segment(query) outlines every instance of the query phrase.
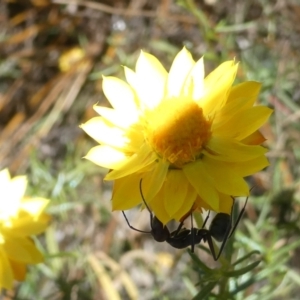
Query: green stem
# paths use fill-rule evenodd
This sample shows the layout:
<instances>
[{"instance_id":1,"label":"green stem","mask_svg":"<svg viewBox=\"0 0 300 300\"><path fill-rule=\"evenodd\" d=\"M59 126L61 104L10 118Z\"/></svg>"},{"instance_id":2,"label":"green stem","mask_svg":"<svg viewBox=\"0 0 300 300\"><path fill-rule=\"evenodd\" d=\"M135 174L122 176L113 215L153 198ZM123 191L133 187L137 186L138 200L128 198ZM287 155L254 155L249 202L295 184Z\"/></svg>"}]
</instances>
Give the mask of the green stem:
<instances>
[{"instance_id":1,"label":"green stem","mask_svg":"<svg viewBox=\"0 0 300 300\"><path fill-rule=\"evenodd\" d=\"M189 11L196 17L199 23L199 28L202 32L205 39L208 43L216 39L215 31L210 24L206 16L195 4L194 0L185 0L186 6Z\"/></svg>"},{"instance_id":2,"label":"green stem","mask_svg":"<svg viewBox=\"0 0 300 300\"><path fill-rule=\"evenodd\" d=\"M228 267L231 268L232 254L233 256L234 248L233 246L234 242L234 233L228 241L226 245L225 252L224 250L225 256L225 262ZM229 277L225 276L223 276L219 285L219 295L224 295L228 294L229 288L228 290L228 285ZM232 215L233 213L232 219L234 225L237 215L238 217L239 210L238 205L234 205Z\"/></svg>"}]
</instances>

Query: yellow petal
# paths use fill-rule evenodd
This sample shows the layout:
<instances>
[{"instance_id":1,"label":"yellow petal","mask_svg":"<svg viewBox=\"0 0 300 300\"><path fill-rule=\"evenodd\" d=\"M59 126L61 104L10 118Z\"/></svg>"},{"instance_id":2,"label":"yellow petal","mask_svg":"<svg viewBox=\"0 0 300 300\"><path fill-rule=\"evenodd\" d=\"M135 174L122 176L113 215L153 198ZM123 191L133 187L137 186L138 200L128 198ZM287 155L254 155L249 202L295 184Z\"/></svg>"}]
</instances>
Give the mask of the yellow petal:
<instances>
[{"instance_id":1,"label":"yellow petal","mask_svg":"<svg viewBox=\"0 0 300 300\"><path fill-rule=\"evenodd\" d=\"M232 117L225 123L220 126L212 126L212 131L213 129L214 134L226 137L230 137L239 140L245 138L257 130L267 121L271 114L272 114L273 110L267 107L261 106L256 106L239 112Z\"/></svg>"},{"instance_id":2,"label":"yellow petal","mask_svg":"<svg viewBox=\"0 0 300 300\"><path fill-rule=\"evenodd\" d=\"M14 279L19 281L23 281L25 280L26 272L26 264L18 262L16 262L12 260L9 261L12 270Z\"/></svg>"},{"instance_id":3,"label":"yellow petal","mask_svg":"<svg viewBox=\"0 0 300 300\"><path fill-rule=\"evenodd\" d=\"M149 204L149 205L151 209L154 213L157 218L165 225L169 222L170 222L171 219L165 208L164 203L164 192L162 188L154 197Z\"/></svg>"},{"instance_id":4,"label":"yellow petal","mask_svg":"<svg viewBox=\"0 0 300 300\"><path fill-rule=\"evenodd\" d=\"M0 289L4 288L10 290L13 288L13 272L11 268L10 263L2 246L0 248Z\"/></svg>"},{"instance_id":5,"label":"yellow petal","mask_svg":"<svg viewBox=\"0 0 300 300\"><path fill-rule=\"evenodd\" d=\"M231 214L231 211L233 202L233 198L229 195L228 195L218 192L219 196L219 210L215 212L217 213L221 213L220 212L224 213ZM204 202L203 201L199 196L196 200L196 203L198 207L203 207L206 211L210 210L214 210L206 203Z\"/></svg>"},{"instance_id":6,"label":"yellow petal","mask_svg":"<svg viewBox=\"0 0 300 300\"><path fill-rule=\"evenodd\" d=\"M47 206L49 204L50 200L44 198L38 197L34 198L24 198L20 206L20 208L28 213L35 218L34 219L34 220L38 218L43 212Z\"/></svg>"},{"instance_id":7,"label":"yellow petal","mask_svg":"<svg viewBox=\"0 0 300 300\"><path fill-rule=\"evenodd\" d=\"M236 173L242 177L244 177L252 175L259 171L260 171L269 166L269 162L267 158L264 156L260 156L250 160L246 161L237 163L230 163L230 168L232 168Z\"/></svg>"},{"instance_id":8,"label":"yellow petal","mask_svg":"<svg viewBox=\"0 0 300 300\"><path fill-rule=\"evenodd\" d=\"M216 160L232 162L238 162L250 160L265 154L268 150L261 146L251 145L245 145L239 142L232 139L218 136L213 136L210 140L208 145L207 145L205 150L203 150L203 154L208 155L206 156L211 157Z\"/></svg>"},{"instance_id":9,"label":"yellow petal","mask_svg":"<svg viewBox=\"0 0 300 300\"><path fill-rule=\"evenodd\" d=\"M188 75L193 67L195 63L190 52L184 47L177 55L174 60L171 67L168 78L167 87L168 95L171 99L172 96L176 97L180 95L182 91L183 87Z\"/></svg>"},{"instance_id":10,"label":"yellow petal","mask_svg":"<svg viewBox=\"0 0 300 300\"><path fill-rule=\"evenodd\" d=\"M137 105L134 92L130 86L125 82L115 77L103 77L103 91L105 95L111 104L113 108L119 111L124 112L124 111L129 112L130 115L137 111Z\"/></svg>"},{"instance_id":11,"label":"yellow petal","mask_svg":"<svg viewBox=\"0 0 300 300\"><path fill-rule=\"evenodd\" d=\"M114 180L134 173L139 171L147 166L154 163L157 159L157 156L152 150L147 143L144 143L138 151L138 152L133 155L124 162L123 165L118 168L118 170L114 170L109 173L108 173L104 179L107 180Z\"/></svg>"},{"instance_id":12,"label":"yellow petal","mask_svg":"<svg viewBox=\"0 0 300 300\"><path fill-rule=\"evenodd\" d=\"M149 79L154 79L164 81L166 78L168 73L167 72L164 67L161 63L156 57L151 54L141 51L140 55L138 58L136 65L136 74L141 77L143 77Z\"/></svg>"},{"instance_id":13,"label":"yellow petal","mask_svg":"<svg viewBox=\"0 0 300 300\"><path fill-rule=\"evenodd\" d=\"M232 72L232 70L236 70L237 65L234 60L232 60L224 62L221 64L209 74L206 76L205 81L205 86L206 92L209 92L215 88L219 80L228 80L228 74Z\"/></svg>"},{"instance_id":14,"label":"yellow petal","mask_svg":"<svg viewBox=\"0 0 300 300\"><path fill-rule=\"evenodd\" d=\"M225 104L220 111L216 112L214 119L214 126L218 126L221 127L230 118L234 115L245 109L253 107L253 106L257 99L259 92L261 88L261 83L253 81L248 81L237 85L231 88L228 98Z\"/></svg>"},{"instance_id":15,"label":"yellow petal","mask_svg":"<svg viewBox=\"0 0 300 300\"><path fill-rule=\"evenodd\" d=\"M3 183L3 186L5 186L5 185L10 183L11 179L10 173L9 173L8 169L4 169L0 171L0 181L1 187Z\"/></svg>"},{"instance_id":16,"label":"yellow petal","mask_svg":"<svg viewBox=\"0 0 300 300\"><path fill-rule=\"evenodd\" d=\"M191 209L197 197L197 194L195 189L191 186L189 182L188 183L186 178L182 181L181 185L186 185L187 183L187 191L185 199L181 206L178 210L173 216L174 219L180 222L181 218L186 215L186 214L191 213Z\"/></svg>"},{"instance_id":17,"label":"yellow petal","mask_svg":"<svg viewBox=\"0 0 300 300\"><path fill-rule=\"evenodd\" d=\"M205 96L198 100L199 105L202 107L205 115L210 116L210 115L214 116L215 113L223 107L227 99L236 75L238 64L235 64L234 61L229 61L222 64L216 69L207 76L204 81L205 91Z\"/></svg>"},{"instance_id":18,"label":"yellow petal","mask_svg":"<svg viewBox=\"0 0 300 300\"><path fill-rule=\"evenodd\" d=\"M168 173L166 180L164 183L163 187L164 195L164 203L165 209L168 214L172 219L174 215L184 203L188 190L188 182L185 177L184 173L180 170L170 170Z\"/></svg>"},{"instance_id":19,"label":"yellow petal","mask_svg":"<svg viewBox=\"0 0 300 300\"><path fill-rule=\"evenodd\" d=\"M48 226L51 219L50 215L46 214L42 214L37 217L33 217L27 213L23 212L21 213L20 213L17 219L13 221L12 228L3 228L3 232L15 237L25 237L42 233Z\"/></svg>"},{"instance_id":20,"label":"yellow petal","mask_svg":"<svg viewBox=\"0 0 300 300\"><path fill-rule=\"evenodd\" d=\"M248 145L259 145L263 143L266 139L261 132L257 130L257 131L253 133L244 139L240 141L243 142L241 143Z\"/></svg>"},{"instance_id":21,"label":"yellow petal","mask_svg":"<svg viewBox=\"0 0 300 300\"><path fill-rule=\"evenodd\" d=\"M220 199L220 210L219 212L230 214L231 214L232 210L233 200L231 196L224 194L220 193L219 195Z\"/></svg>"},{"instance_id":22,"label":"yellow petal","mask_svg":"<svg viewBox=\"0 0 300 300\"><path fill-rule=\"evenodd\" d=\"M153 168L151 171L141 174L142 180L142 186L143 194L149 202L149 204L151 200L157 193L161 188L164 182L168 172L169 165L170 164L166 162L161 160L153 164Z\"/></svg>"},{"instance_id":23,"label":"yellow petal","mask_svg":"<svg viewBox=\"0 0 300 300\"><path fill-rule=\"evenodd\" d=\"M233 86L228 97L228 99L226 105L228 104L233 105L237 108L240 107L243 109L252 107L256 101L262 85L260 82L252 81L247 81Z\"/></svg>"},{"instance_id":24,"label":"yellow petal","mask_svg":"<svg viewBox=\"0 0 300 300\"><path fill-rule=\"evenodd\" d=\"M213 180L215 188L220 192L228 195L237 196L243 196L249 194L249 188L247 184L243 178L232 169L228 163L219 161L213 159L208 157L204 157L203 162L208 175Z\"/></svg>"},{"instance_id":25,"label":"yellow petal","mask_svg":"<svg viewBox=\"0 0 300 300\"><path fill-rule=\"evenodd\" d=\"M121 129L126 129L132 125L133 124L138 122L138 116L137 111L127 111L126 109L126 113L124 113L125 111L111 109L111 108L104 107L98 106L94 106L94 110L108 121L118 127L123 128Z\"/></svg>"},{"instance_id":26,"label":"yellow petal","mask_svg":"<svg viewBox=\"0 0 300 300\"><path fill-rule=\"evenodd\" d=\"M135 88L139 98L142 103L146 105L146 107L151 109L157 106L158 104L164 96L165 92L165 87L168 74L162 65L156 57L145 52L141 52L136 65L137 86Z\"/></svg>"},{"instance_id":27,"label":"yellow petal","mask_svg":"<svg viewBox=\"0 0 300 300\"><path fill-rule=\"evenodd\" d=\"M197 195L196 199L195 200L195 206L197 207L197 211L201 213L203 213L203 210L207 211L209 210L213 210L210 205L202 200L202 198ZM220 210L216 211L216 212L220 212L218 211Z\"/></svg>"},{"instance_id":28,"label":"yellow petal","mask_svg":"<svg viewBox=\"0 0 300 300\"><path fill-rule=\"evenodd\" d=\"M126 80L133 90L135 94L137 92L135 92L138 88L138 79L136 73L131 69L125 66L124 67L124 71ZM138 107L140 105L139 101L138 103Z\"/></svg>"},{"instance_id":29,"label":"yellow petal","mask_svg":"<svg viewBox=\"0 0 300 300\"><path fill-rule=\"evenodd\" d=\"M130 139L126 135L125 131L115 126L101 117L96 117L91 119L86 123L81 125L81 127L85 132L99 143L108 145L118 149L124 149L124 151L133 151L136 149L130 149Z\"/></svg>"},{"instance_id":30,"label":"yellow petal","mask_svg":"<svg viewBox=\"0 0 300 300\"><path fill-rule=\"evenodd\" d=\"M33 264L39 263L43 261L43 257L39 250L36 247L33 242L30 238L7 238L3 247L9 258L10 259L15 261L24 263Z\"/></svg>"},{"instance_id":31,"label":"yellow petal","mask_svg":"<svg viewBox=\"0 0 300 300\"><path fill-rule=\"evenodd\" d=\"M99 145L101 146L96 146L90 149L90 150L84 158L85 158L102 167L110 169L117 169L121 168L124 163L124 161L128 160L128 158L124 153L113 148L109 146L103 145Z\"/></svg>"},{"instance_id":32,"label":"yellow petal","mask_svg":"<svg viewBox=\"0 0 300 300\"><path fill-rule=\"evenodd\" d=\"M201 160L198 160L193 163L188 164L183 167L183 171L189 182L193 186L200 197L211 206L213 210L218 211L219 209L219 197L217 192L213 184L213 180L210 177L206 170L205 166Z\"/></svg>"},{"instance_id":33,"label":"yellow petal","mask_svg":"<svg viewBox=\"0 0 300 300\"><path fill-rule=\"evenodd\" d=\"M123 177L119 179L115 180L113 189L112 200L112 210L127 210L132 208L143 202L139 186L141 177L141 174L131 174L133 175Z\"/></svg>"},{"instance_id":34,"label":"yellow petal","mask_svg":"<svg viewBox=\"0 0 300 300\"><path fill-rule=\"evenodd\" d=\"M27 182L26 176L17 176L11 179L9 173L7 169L0 172L0 186L1 194L3 199L9 199L9 201L0 201L0 219L4 220L11 217L16 216L19 210L21 200L26 190Z\"/></svg>"},{"instance_id":35,"label":"yellow petal","mask_svg":"<svg viewBox=\"0 0 300 300\"><path fill-rule=\"evenodd\" d=\"M193 68L191 73L190 76L192 82L193 88L193 92L192 96L194 100L197 100L203 97L204 95L205 90L204 85L204 69L203 56L201 59L197 61L197 62Z\"/></svg>"}]
</instances>

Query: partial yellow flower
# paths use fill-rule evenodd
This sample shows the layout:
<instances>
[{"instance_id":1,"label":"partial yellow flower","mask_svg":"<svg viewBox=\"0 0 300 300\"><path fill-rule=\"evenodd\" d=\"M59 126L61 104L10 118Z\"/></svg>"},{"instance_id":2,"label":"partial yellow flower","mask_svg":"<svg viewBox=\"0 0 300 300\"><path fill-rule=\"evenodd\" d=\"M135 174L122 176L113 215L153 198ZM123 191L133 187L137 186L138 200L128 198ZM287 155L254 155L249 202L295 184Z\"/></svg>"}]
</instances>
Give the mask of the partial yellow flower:
<instances>
[{"instance_id":1,"label":"partial yellow flower","mask_svg":"<svg viewBox=\"0 0 300 300\"><path fill-rule=\"evenodd\" d=\"M127 210L143 202L138 188L141 178L143 193L148 204L160 220L165 224L172 219L179 220L192 209L207 209L229 213L232 205L232 196L247 196L250 192L244 178L268 166L268 161L265 156L267 150L260 145L265 139L258 130L268 119L272 110L263 106L253 106L260 90L261 84L250 80L232 87L239 65L234 61L226 61L205 78L203 59L194 62L189 51L184 48L176 57L168 74L157 58L143 51L138 58L135 71L125 67L126 82L114 77L103 77L103 90L113 109L96 105L94 108L101 117L96 117L82 125L83 130L100 144L90 150L86 158L98 165L111 170L104 179L115 180L112 199L113 210Z\"/></svg>"},{"instance_id":2,"label":"partial yellow flower","mask_svg":"<svg viewBox=\"0 0 300 300\"><path fill-rule=\"evenodd\" d=\"M75 47L63 53L59 59L58 66L59 64L59 69L63 72L67 72L73 68L74 68L75 65L77 65L77 67L82 68L84 67L84 63L83 60L85 56L85 54L84 50L78 47Z\"/></svg>"},{"instance_id":3,"label":"partial yellow flower","mask_svg":"<svg viewBox=\"0 0 300 300\"><path fill-rule=\"evenodd\" d=\"M0 171L0 188L2 201L0 201L0 289L12 289L14 280L21 281L25 279L27 264L36 264L43 261L43 256L36 247L31 237L44 231L51 217L43 212L49 201L43 198L28 198L24 197L27 184L27 180L25 176L19 176L11 178L7 169Z\"/></svg>"}]
</instances>

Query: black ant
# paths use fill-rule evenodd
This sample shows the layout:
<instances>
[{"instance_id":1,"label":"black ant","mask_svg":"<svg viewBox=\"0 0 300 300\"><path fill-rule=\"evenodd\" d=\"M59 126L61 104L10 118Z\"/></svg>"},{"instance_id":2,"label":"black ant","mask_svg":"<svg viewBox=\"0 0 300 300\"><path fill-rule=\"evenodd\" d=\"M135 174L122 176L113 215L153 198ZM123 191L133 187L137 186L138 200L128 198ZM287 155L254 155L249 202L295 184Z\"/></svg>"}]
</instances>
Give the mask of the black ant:
<instances>
[{"instance_id":1,"label":"black ant","mask_svg":"<svg viewBox=\"0 0 300 300\"><path fill-rule=\"evenodd\" d=\"M165 241L175 248L180 249L190 246L192 246L192 238L190 229L182 228L184 220L181 222L176 230L170 233L169 229L165 226L163 224L156 216L154 216L144 198L142 190L142 178L140 181L140 191L142 198L143 202L150 214L150 221L151 231L146 231L140 230L134 227L130 224L124 211L122 211L124 217L129 227L134 230L143 233L151 234L156 242L163 242ZM192 252L194 250L192 247Z\"/></svg>"},{"instance_id":2,"label":"black ant","mask_svg":"<svg viewBox=\"0 0 300 300\"><path fill-rule=\"evenodd\" d=\"M232 219L234 202L234 198L232 196L233 202L230 215L226 213L217 213L211 223L209 229L204 228L210 215L210 210L205 220L201 229L195 228L193 226L193 222L192 213L191 216L192 228L191 229L182 228L184 219L179 225L178 228L174 232L170 233L168 228L155 216L154 217L144 198L142 191L142 178L140 181L140 190L143 201L150 214L150 219L151 231L143 231L133 227L129 222L124 212L122 212L129 227L134 230L139 232L151 234L157 242L163 242L165 241L175 248L182 249L191 246L191 252L194 253L194 246L201 243L201 241L207 242L210 250L215 261L217 261L222 253L228 239L233 235L243 215L248 200L248 196L243 207L233 227L232 226ZM222 242L218 255L216 254L213 243L212 238L219 242Z\"/></svg>"},{"instance_id":3,"label":"black ant","mask_svg":"<svg viewBox=\"0 0 300 300\"><path fill-rule=\"evenodd\" d=\"M208 245L214 259L216 261L218 260L224 249L226 243L228 239L232 236L236 229L242 217L245 210L246 204L247 206L248 197L247 197L244 205L238 216L238 217L233 227L232 228L233 210L235 200L232 196L233 202L230 215L226 213L219 213L215 216L210 225L209 229L204 228L206 224L209 217L210 211L206 218L201 229L196 228L192 228L190 234L195 243L191 245L193 250L195 244L199 243L203 240L204 242L208 242ZM215 250L212 239L213 237L217 241L222 243L220 247L218 255L217 256Z\"/></svg>"}]
</instances>

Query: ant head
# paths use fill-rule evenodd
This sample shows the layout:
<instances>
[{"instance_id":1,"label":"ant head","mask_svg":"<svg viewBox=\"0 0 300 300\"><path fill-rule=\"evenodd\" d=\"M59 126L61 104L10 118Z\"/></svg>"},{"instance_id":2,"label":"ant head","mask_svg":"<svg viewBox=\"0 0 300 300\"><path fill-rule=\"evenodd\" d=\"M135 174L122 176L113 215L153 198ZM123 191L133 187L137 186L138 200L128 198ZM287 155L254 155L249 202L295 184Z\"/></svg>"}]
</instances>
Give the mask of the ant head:
<instances>
[{"instance_id":1,"label":"ant head","mask_svg":"<svg viewBox=\"0 0 300 300\"><path fill-rule=\"evenodd\" d=\"M167 240L170 236L170 233L167 227L163 225L163 223L155 216L154 215L151 225L151 233L154 239L158 242L163 242Z\"/></svg>"},{"instance_id":2,"label":"ant head","mask_svg":"<svg viewBox=\"0 0 300 300\"><path fill-rule=\"evenodd\" d=\"M148 211L149 211L150 217L151 232L150 232L153 237L155 241L159 242L163 242L167 240L170 236L170 233L167 227L163 225L163 223L155 216L153 216L153 214L151 210L144 197L142 190L142 178L140 181L140 191L143 202Z\"/></svg>"}]
</instances>

